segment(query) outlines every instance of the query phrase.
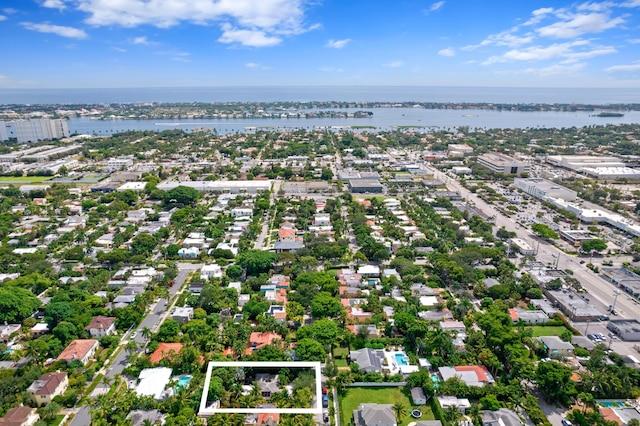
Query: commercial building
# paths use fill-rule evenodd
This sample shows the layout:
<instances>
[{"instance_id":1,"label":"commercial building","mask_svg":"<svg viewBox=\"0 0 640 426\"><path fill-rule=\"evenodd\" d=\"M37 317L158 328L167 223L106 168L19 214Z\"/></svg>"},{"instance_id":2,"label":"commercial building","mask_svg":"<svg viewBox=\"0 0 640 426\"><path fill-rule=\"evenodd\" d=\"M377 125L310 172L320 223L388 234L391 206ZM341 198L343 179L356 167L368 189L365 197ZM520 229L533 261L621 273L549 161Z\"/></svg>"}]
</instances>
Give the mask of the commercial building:
<instances>
[{"instance_id":1,"label":"commercial building","mask_svg":"<svg viewBox=\"0 0 640 426\"><path fill-rule=\"evenodd\" d=\"M575 247L580 247L583 241L591 240L597 238L593 234L587 231L577 230L566 230L560 229L558 233L561 238L571 244Z\"/></svg>"},{"instance_id":2,"label":"commercial building","mask_svg":"<svg viewBox=\"0 0 640 426\"><path fill-rule=\"evenodd\" d=\"M622 339L628 341L640 341L640 321L633 319L617 319L613 320L610 320L607 326L607 328L618 335Z\"/></svg>"},{"instance_id":3,"label":"commercial building","mask_svg":"<svg viewBox=\"0 0 640 426\"><path fill-rule=\"evenodd\" d=\"M2 121L0 121L0 142L5 141L7 141L9 138L9 133L7 127L6 122Z\"/></svg>"},{"instance_id":4,"label":"commercial building","mask_svg":"<svg viewBox=\"0 0 640 426\"><path fill-rule=\"evenodd\" d=\"M523 255L535 255L536 251L530 244L523 240L519 238L512 238L509 240L509 244L515 246L519 252Z\"/></svg>"},{"instance_id":5,"label":"commercial building","mask_svg":"<svg viewBox=\"0 0 640 426\"><path fill-rule=\"evenodd\" d=\"M10 125L13 129L16 138L19 143L30 143L46 140L59 139L70 135L66 119L55 119L39 118L41 119L19 120L13 121Z\"/></svg>"},{"instance_id":6,"label":"commercial building","mask_svg":"<svg viewBox=\"0 0 640 426\"><path fill-rule=\"evenodd\" d=\"M565 289L561 291L547 290L544 291L548 299L566 316L573 321L585 322L586 321L598 321L607 317L594 306L588 303L588 301L582 296L571 289Z\"/></svg>"},{"instance_id":7,"label":"commercial building","mask_svg":"<svg viewBox=\"0 0 640 426\"><path fill-rule=\"evenodd\" d=\"M230 193L234 194L243 193L253 194L270 190L272 186L272 180L239 180L237 181L197 181L175 182L161 182L157 187L162 190L167 191L180 186L190 187L203 192Z\"/></svg>"},{"instance_id":8,"label":"commercial building","mask_svg":"<svg viewBox=\"0 0 640 426\"><path fill-rule=\"evenodd\" d=\"M602 275L608 279L622 290L636 298L640 297L640 275L637 274L625 268L603 267L601 270Z\"/></svg>"},{"instance_id":9,"label":"commercial building","mask_svg":"<svg viewBox=\"0 0 640 426\"><path fill-rule=\"evenodd\" d=\"M609 156L592 156L570 155L552 155L546 157L546 162L551 165L575 171L580 172L585 168L612 167L625 167L625 163L618 158Z\"/></svg>"},{"instance_id":10,"label":"commercial building","mask_svg":"<svg viewBox=\"0 0 640 426\"><path fill-rule=\"evenodd\" d=\"M577 197L577 192L575 191L542 178L515 178L514 183L515 187L532 196L545 201L554 198L558 198L567 201L574 201Z\"/></svg>"},{"instance_id":11,"label":"commercial building","mask_svg":"<svg viewBox=\"0 0 640 426\"><path fill-rule=\"evenodd\" d=\"M473 148L466 144L449 144L447 148L447 156L452 157L459 157L474 153L473 152Z\"/></svg>"},{"instance_id":12,"label":"commercial building","mask_svg":"<svg viewBox=\"0 0 640 426\"><path fill-rule=\"evenodd\" d=\"M508 175L520 175L523 173L527 173L530 171L530 167L529 163L515 159L511 157L501 153L494 152L481 155L477 158L478 163L488 168L496 173Z\"/></svg>"},{"instance_id":13,"label":"commercial building","mask_svg":"<svg viewBox=\"0 0 640 426\"><path fill-rule=\"evenodd\" d=\"M358 179L356 180L349 180L349 189L351 193L382 193L384 188L382 184L376 180L372 180Z\"/></svg>"},{"instance_id":14,"label":"commercial building","mask_svg":"<svg viewBox=\"0 0 640 426\"><path fill-rule=\"evenodd\" d=\"M640 179L640 169L627 167L584 167L579 171L588 176L600 180L627 179L631 179L635 180Z\"/></svg>"}]
</instances>

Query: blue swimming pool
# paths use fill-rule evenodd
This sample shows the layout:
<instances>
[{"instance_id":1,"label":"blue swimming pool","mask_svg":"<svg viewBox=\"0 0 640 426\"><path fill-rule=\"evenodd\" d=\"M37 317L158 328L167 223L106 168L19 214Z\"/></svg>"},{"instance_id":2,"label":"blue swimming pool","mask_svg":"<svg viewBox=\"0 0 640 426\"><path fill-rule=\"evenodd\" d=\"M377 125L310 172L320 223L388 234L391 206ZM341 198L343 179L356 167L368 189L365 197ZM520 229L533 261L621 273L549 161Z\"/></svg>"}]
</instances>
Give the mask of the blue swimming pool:
<instances>
[{"instance_id":1,"label":"blue swimming pool","mask_svg":"<svg viewBox=\"0 0 640 426\"><path fill-rule=\"evenodd\" d=\"M437 389L439 385L439 378L437 374L433 373L430 376L432 381L434 384L434 388L436 388Z\"/></svg>"},{"instance_id":2,"label":"blue swimming pool","mask_svg":"<svg viewBox=\"0 0 640 426\"><path fill-rule=\"evenodd\" d=\"M398 365L399 366L405 366L409 365L409 359L406 355L399 353L397 353L393 356L395 356L396 362Z\"/></svg>"},{"instance_id":3,"label":"blue swimming pool","mask_svg":"<svg viewBox=\"0 0 640 426\"><path fill-rule=\"evenodd\" d=\"M192 376L188 375L183 375L178 378L176 386L178 388L186 388L192 378Z\"/></svg>"},{"instance_id":4,"label":"blue swimming pool","mask_svg":"<svg viewBox=\"0 0 640 426\"><path fill-rule=\"evenodd\" d=\"M625 407L625 403L621 401L599 401L599 405L606 408L621 408Z\"/></svg>"}]
</instances>

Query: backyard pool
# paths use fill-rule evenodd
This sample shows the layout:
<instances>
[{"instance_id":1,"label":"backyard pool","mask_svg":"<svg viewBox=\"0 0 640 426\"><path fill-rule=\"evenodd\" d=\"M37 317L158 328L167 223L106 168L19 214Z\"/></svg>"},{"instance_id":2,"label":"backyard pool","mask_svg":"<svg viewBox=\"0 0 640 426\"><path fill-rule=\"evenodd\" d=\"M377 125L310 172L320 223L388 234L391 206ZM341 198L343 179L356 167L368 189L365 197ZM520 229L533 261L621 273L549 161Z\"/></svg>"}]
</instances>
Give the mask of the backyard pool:
<instances>
[{"instance_id":1,"label":"backyard pool","mask_svg":"<svg viewBox=\"0 0 640 426\"><path fill-rule=\"evenodd\" d=\"M621 408L625 407L625 403L621 401L599 401L599 405L602 407L607 408Z\"/></svg>"},{"instance_id":2,"label":"backyard pool","mask_svg":"<svg viewBox=\"0 0 640 426\"><path fill-rule=\"evenodd\" d=\"M395 359L399 367L400 366L405 366L409 365L409 358L405 355L401 353L396 353L395 355Z\"/></svg>"},{"instance_id":3,"label":"backyard pool","mask_svg":"<svg viewBox=\"0 0 640 426\"><path fill-rule=\"evenodd\" d=\"M437 375L437 374L434 373L430 375L430 376L435 388L438 388L439 384L439 379Z\"/></svg>"},{"instance_id":4,"label":"backyard pool","mask_svg":"<svg viewBox=\"0 0 640 426\"><path fill-rule=\"evenodd\" d=\"M192 378L192 376L188 375L181 375L183 376L179 376L177 381L176 388L186 388Z\"/></svg>"}]
</instances>

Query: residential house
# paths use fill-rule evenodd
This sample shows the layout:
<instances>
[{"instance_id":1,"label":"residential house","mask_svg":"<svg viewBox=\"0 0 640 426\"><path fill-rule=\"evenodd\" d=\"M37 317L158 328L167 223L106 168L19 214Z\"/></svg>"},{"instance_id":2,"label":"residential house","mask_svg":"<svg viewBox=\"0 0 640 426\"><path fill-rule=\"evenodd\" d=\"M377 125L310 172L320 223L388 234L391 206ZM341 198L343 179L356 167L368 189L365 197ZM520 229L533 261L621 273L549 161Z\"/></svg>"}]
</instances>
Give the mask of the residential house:
<instances>
[{"instance_id":1,"label":"residential house","mask_svg":"<svg viewBox=\"0 0 640 426\"><path fill-rule=\"evenodd\" d=\"M164 424L164 415L158 410L133 410L127 415L126 419L130 422L131 426L144 426L147 424L156 425L160 425ZM144 422L147 421L147 423Z\"/></svg>"},{"instance_id":2,"label":"residential house","mask_svg":"<svg viewBox=\"0 0 640 426\"><path fill-rule=\"evenodd\" d=\"M381 273L379 267L375 265L365 265L359 268L358 267L357 273L361 276L365 278L379 278Z\"/></svg>"},{"instance_id":3,"label":"residential house","mask_svg":"<svg viewBox=\"0 0 640 426\"><path fill-rule=\"evenodd\" d=\"M461 414L465 414L466 410L471 407L470 401L466 398L458 398L455 396L440 396L436 399L438 399L439 404L443 410L445 410L452 406L456 407L461 413Z\"/></svg>"},{"instance_id":4,"label":"residential house","mask_svg":"<svg viewBox=\"0 0 640 426\"><path fill-rule=\"evenodd\" d=\"M446 380L450 378L457 377L469 386L482 386L495 383L495 381L485 366L475 365L471 365L469 366L439 367L439 372L443 380Z\"/></svg>"},{"instance_id":5,"label":"residential house","mask_svg":"<svg viewBox=\"0 0 640 426\"><path fill-rule=\"evenodd\" d=\"M517 323L521 321L527 324L539 324L546 323L549 319L546 313L541 310L530 310L519 308L509 308L509 314L513 323Z\"/></svg>"},{"instance_id":6,"label":"residential house","mask_svg":"<svg viewBox=\"0 0 640 426\"><path fill-rule=\"evenodd\" d=\"M265 346L271 345L276 340L281 340L282 338L279 334L272 332L251 332L247 348L244 354L250 354L255 351Z\"/></svg>"},{"instance_id":7,"label":"residential house","mask_svg":"<svg viewBox=\"0 0 640 426\"><path fill-rule=\"evenodd\" d=\"M176 307L172 315L172 319L176 321L181 324L184 324L188 322L193 319L194 313L194 307Z\"/></svg>"},{"instance_id":8,"label":"residential house","mask_svg":"<svg viewBox=\"0 0 640 426\"><path fill-rule=\"evenodd\" d=\"M161 400L169 396L169 391L164 391L170 381L172 370L171 368L161 367L156 368L148 368L141 371L139 375L140 382L136 388L136 394L139 396L150 396L157 400Z\"/></svg>"},{"instance_id":9,"label":"residential house","mask_svg":"<svg viewBox=\"0 0 640 426\"><path fill-rule=\"evenodd\" d=\"M381 373L383 366L383 362L385 359L384 350L376 350L369 348L364 348L359 350L350 351L349 360L352 363L357 363L360 371L367 372L372 372Z\"/></svg>"},{"instance_id":10,"label":"residential house","mask_svg":"<svg viewBox=\"0 0 640 426\"><path fill-rule=\"evenodd\" d=\"M233 208L231 211L231 217L236 218L251 218L253 215L253 210L251 207L243 206L245 207L241 207Z\"/></svg>"},{"instance_id":11,"label":"residential house","mask_svg":"<svg viewBox=\"0 0 640 426\"><path fill-rule=\"evenodd\" d=\"M4 417L0 418L0 426L32 426L41 419L37 413L35 408L32 408L21 405L8 410Z\"/></svg>"},{"instance_id":12,"label":"residential house","mask_svg":"<svg viewBox=\"0 0 640 426\"><path fill-rule=\"evenodd\" d=\"M178 250L178 255L180 258L187 259L193 259L198 257L200 253L200 249L196 247L192 247L186 248L183 247Z\"/></svg>"},{"instance_id":13,"label":"residential house","mask_svg":"<svg viewBox=\"0 0 640 426\"><path fill-rule=\"evenodd\" d=\"M465 347L465 343L464 342L467 336L466 331L466 327L464 323L460 321L442 321L438 324L442 330L450 333L454 335L453 339L453 344L457 349L461 349Z\"/></svg>"},{"instance_id":14,"label":"residential house","mask_svg":"<svg viewBox=\"0 0 640 426\"><path fill-rule=\"evenodd\" d=\"M271 395L280 391L278 380L278 375L272 374L256 374L256 381L261 394L264 398L269 399Z\"/></svg>"},{"instance_id":15,"label":"residential house","mask_svg":"<svg viewBox=\"0 0 640 426\"><path fill-rule=\"evenodd\" d=\"M202 266L200 273L200 278L205 281L214 278L222 278L223 274L221 267L218 264L214 263L212 264L206 264Z\"/></svg>"},{"instance_id":16,"label":"residential house","mask_svg":"<svg viewBox=\"0 0 640 426\"><path fill-rule=\"evenodd\" d=\"M98 340L90 339L79 339L77 340L73 340L63 351L58 357L57 359L70 363L74 361L80 361L84 366L93 357L99 345Z\"/></svg>"},{"instance_id":17,"label":"residential house","mask_svg":"<svg viewBox=\"0 0 640 426\"><path fill-rule=\"evenodd\" d=\"M99 316L94 317L90 324L84 329L90 332L91 338L98 338L106 336L115 333L115 317L108 317L99 315Z\"/></svg>"},{"instance_id":18,"label":"residential house","mask_svg":"<svg viewBox=\"0 0 640 426\"><path fill-rule=\"evenodd\" d=\"M179 353L184 346L184 343L163 343L165 342L159 344L155 351L151 354L150 358L150 362L154 364L158 363L163 359L167 358Z\"/></svg>"},{"instance_id":19,"label":"residential house","mask_svg":"<svg viewBox=\"0 0 640 426\"><path fill-rule=\"evenodd\" d=\"M557 336L542 336L538 338L542 343L549 357L553 358L564 357L574 357L574 346L570 343L564 341Z\"/></svg>"},{"instance_id":20,"label":"residential house","mask_svg":"<svg viewBox=\"0 0 640 426\"><path fill-rule=\"evenodd\" d=\"M395 413L391 404L361 404L358 409L353 411L354 426L397 426L397 423Z\"/></svg>"},{"instance_id":21,"label":"residential house","mask_svg":"<svg viewBox=\"0 0 640 426\"><path fill-rule=\"evenodd\" d=\"M259 413L252 417L251 421L247 420L246 424L254 424L258 426L277 426L280 421L280 414L276 413ZM272 408L270 407L276 408L271 404L262 404L259 408ZM249 418L250 414L246 417Z\"/></svg>"},{"instance_id":22,"label":"residential house","mask_svg":"<svg viewBox=\"0 0 640 426\"><path fill-rule=\"evenodd\" d=\"M19 324L3 324L5 325L0 325L0 340L6 342L7 342L12 334L19 332L22 328L23 327Z\"/></svg>"},{"instance_id":23,"label":"residential house","mask_svg":"<svg viewBox=\"0 0 640 426\"><path fill-rule=\"evenodd\" d=\"M53 372L44 374L30 385L27 390L32 401L38 406L43 406L49 404L55 396L62 395L66 390L68 386L68 377L66 372Z\"/></svg>"},{"instance_id":24,"label":"residential house","mask_svg":"<svg viewBox=\"0 0 640 426\"><path fill-rule=\"evenodd\" d=\"M513 411L509 409L505 408L501 408L496 411L487 411L485 410L481 411L482 426L520 426L524 425L519 416Z\"/></svg>"},{"instance_id":25,"label":"residential house","mask_svg":"<svg viewBox=\"0 0 640 426\"><path fill-rule=\"evenodd\" d=\"M287 252L295 254L300 249L304 248L304 243L301 241L277 241L274 245L274 249L276 253L282 253Z\"/></svg>"}]
</instances>

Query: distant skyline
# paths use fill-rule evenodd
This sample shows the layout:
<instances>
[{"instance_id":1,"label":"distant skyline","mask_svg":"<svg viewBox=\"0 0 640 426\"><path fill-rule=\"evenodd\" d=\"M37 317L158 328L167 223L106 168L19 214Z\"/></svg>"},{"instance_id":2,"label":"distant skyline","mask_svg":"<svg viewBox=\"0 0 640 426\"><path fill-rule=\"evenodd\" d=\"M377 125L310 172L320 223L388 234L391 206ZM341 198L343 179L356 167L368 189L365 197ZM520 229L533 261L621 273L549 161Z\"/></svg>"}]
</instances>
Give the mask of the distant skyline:
<instances>
[{"instance_id":1,"label":"distant skyline","mask_svg":"<svg viewBox=\"0 0 640 426\"><path fill-rule=\"evenodd\" d=\"M472 0L415 1L408 0L5 0L0 7L0 37L3 41L3 59L0 65L0 89L23 88L120 88L127 87L345 85L394 85L517 87L640 87L640 0L568 2L564 1Z\"/></svg>"}]
</instances>

